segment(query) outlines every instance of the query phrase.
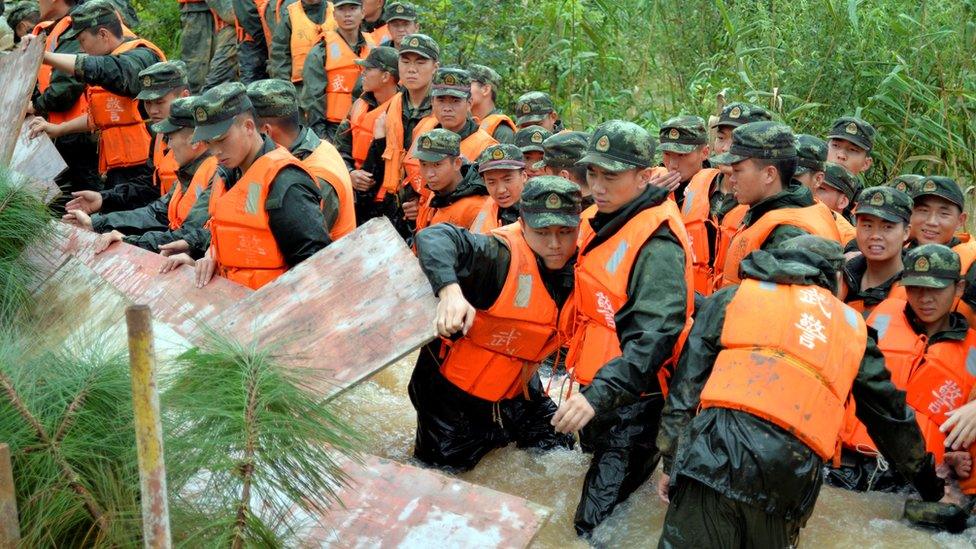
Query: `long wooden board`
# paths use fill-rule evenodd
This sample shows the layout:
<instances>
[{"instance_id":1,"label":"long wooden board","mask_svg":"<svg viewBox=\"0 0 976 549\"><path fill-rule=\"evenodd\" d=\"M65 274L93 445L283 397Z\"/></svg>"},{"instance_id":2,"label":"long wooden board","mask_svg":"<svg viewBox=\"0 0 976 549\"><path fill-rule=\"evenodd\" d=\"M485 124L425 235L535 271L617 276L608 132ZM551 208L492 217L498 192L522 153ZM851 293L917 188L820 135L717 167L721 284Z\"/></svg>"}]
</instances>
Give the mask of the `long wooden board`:
<instances>
[{"instance_id":1,"label":"long wooden board","mask_svg":"<svg viewBox=\"0 0 976 549\"><path fill-rule=\"evenodd\" d=\"M19 133L13 155L10 162L10 168L28 179L29 185L37 190L39 195L48 203L58 196L60 190L54 183L55 178L68 167L49 137L44 133L33 139L28 138L28 122L24 121Z\"/></svg>"},{"instance_id":2,"label":"long wooden board","mask_svg":"<svg viewBox=\"0 0 976 549\"><path fill-rule=\"evenodd\" d=\"M26 51L19 48L0 57L0 74L4 80L0 88L0 165L9 165L11 160L25 115L30 97L35 85L37 75L43 56L43 42L36 39Z\"/></svg>"}]
</instances>

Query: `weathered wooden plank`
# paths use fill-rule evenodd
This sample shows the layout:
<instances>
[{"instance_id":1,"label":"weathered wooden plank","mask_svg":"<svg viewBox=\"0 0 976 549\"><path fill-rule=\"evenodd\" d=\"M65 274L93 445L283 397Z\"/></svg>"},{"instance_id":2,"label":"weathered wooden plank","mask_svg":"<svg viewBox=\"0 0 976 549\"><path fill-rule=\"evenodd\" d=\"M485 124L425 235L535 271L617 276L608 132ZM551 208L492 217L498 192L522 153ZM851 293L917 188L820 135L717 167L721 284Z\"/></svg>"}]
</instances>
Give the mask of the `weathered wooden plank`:
<instances>
[{"instance_id":1,"label":"weathered wooden plank","mask_svg":"<svg viewBox=\"0 0 976 549\"><path fill-rule=\"evenodd\" d=\"M0 548L11 549L18 547L20 540L20 534L19 519L16 500L16 493L12 470L10 451L8 445L0 442Z\"/></svg>"},{"instance_id":2,"label":"weathered wooden plank","mask_svg":"<svg viewBox=\"0 0 976 549\"><path fill-rule=\"evenodd\" d=\"M26 120L21 128L10 164L11 169L27 177L30 181L30 185L38 189L48 203L56 197L60 190L53 182L57 176L67 168L66 164L49 137L44 133L33 139L28 138L28 124Z\"/></svg>"},{"instance_id":3,"label":"weathered wooden plank","mask_svg":"<svg viewBox=\"0 0 976 549\"><path fill-rule=\"evenodd\" d=\"M433 325L436 303L431 288L416 259L387 220L383 218L372 220L329 246L224 312L214 324L222 331L262 344L273 345L286 363L316 370L315 378L308 381L326 396L332 397L392 363L431 340L435 334Z\"/></svg>"},{"instance_id":4,"label":"weathered wooden plank","mask_svg":"<svg viewBox=\"0 0 976 549\"><path fill-rule=\"evenodd\" d=\"M477 548L516 548L528 546L551 515L551 511L522 498L476 485L429 470L394 462L373 456L366 456L363 467L349 462L344 468L351 477L351 485L339 491L341 506L337 506L321 521L328 526L311 528L302 539L304 547L340 547L347 549L400 547Z\"/></svg>"},{"instance_id":5,"label":"weathered wooden plank","mask_svg":"<svg viewBox=\"0 0 976 549\"><path fill-rule=\"evenodd\" d=\"M0 57L0 74L3 78L3 83L0 87L0 165L9 165L14 151L27 108L29 99L35 84L37 75L43 56L43 41L34 41L28 49L24 50L17 48L12 52Z\"/></svg>"}]
</instances>

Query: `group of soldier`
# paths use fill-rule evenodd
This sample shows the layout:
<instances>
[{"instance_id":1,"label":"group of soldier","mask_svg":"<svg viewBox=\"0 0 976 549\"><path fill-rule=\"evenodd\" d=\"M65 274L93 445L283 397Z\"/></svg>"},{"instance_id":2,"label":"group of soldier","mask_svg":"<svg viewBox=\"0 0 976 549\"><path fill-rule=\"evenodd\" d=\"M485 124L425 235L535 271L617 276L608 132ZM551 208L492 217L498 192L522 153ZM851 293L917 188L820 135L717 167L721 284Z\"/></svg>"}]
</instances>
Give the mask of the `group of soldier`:
<instances>
[{"instance_id":1,"label":"group of soldier","mask_svg":"<svg viewBox=\"0 0 976 549\"><path fill-rule=\"evenodd\" d=\"M23 43L43 39L46 51L29 111L31 133L51 136L69 166L58 181L69 197L63 220L98 233L97 252L123 241L167 256L163 272L189 264L201 289L217 274L256 290L372 218L387 217L414 250L438 300L435 340L421 349L408 388L417 418L414 458L427 465L454 472L472 469L489 451L513 443L537 452L579 446L592 457L573 524L585 538L663 464L658 493L669 505L660 546L794 546L824 482L854 490L915 491L923 500L962 503L976 488L970 446L976 438L976 404L967 404L976 384L976 331L969 328L976 303L976 242L965 233L966 197L954 179L936 175L904 175L883 186L862 188L862 175L871 168L875 129L859 117L841 117L821 137L795 133L760 106L740 102L728 104L709 122L689 114L665 121L656 137L636 123L611 119L586 132L565 129L549 95L535 90L519 97L511 118L495 105L502 78L488 66L441 67L439 44L421 31L415 5L378 0L235 0L232 7L182 0L183 61L167 61L161 49L131 32L126 4L107 0L42 0L30 19L19 4L6 15ZM570 388L543 386L539 365L556 378L564 372Z\"/></svg>"}]
</instances>

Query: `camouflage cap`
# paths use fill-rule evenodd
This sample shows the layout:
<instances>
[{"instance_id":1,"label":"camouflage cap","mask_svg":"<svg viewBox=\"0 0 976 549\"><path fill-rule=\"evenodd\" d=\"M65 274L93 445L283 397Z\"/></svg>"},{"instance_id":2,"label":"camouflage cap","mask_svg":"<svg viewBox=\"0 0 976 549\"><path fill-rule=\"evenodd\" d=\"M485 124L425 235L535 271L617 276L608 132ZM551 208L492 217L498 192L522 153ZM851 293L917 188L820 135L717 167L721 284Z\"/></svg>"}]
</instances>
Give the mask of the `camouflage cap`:
<instances>
[{"instance_id":1,"label":"camouflage cap","mask_svg":"<svg viewBox=\"0 0 976 549\"><path fill-rule=\"evenodd\" d=\"M439 47L435 40L426 34L417 33L405 36L401 41L399 48L399 55L412 52L435 61L439 60L439 56L440 52Z\"/></svg>"},{"instance_id":2,"label":"camouflage cap","mask_svg":"<svg viewBox=\"0 0 976 549\"><path fill-rule=\"evenodd\" d=\"M708 136L704 120L697 116L677 116L668 120L661 126L659 133L659 150L681 154L688 154L708 143Z\"/></svg>"},{"instance_id":3,"label":"camouflage cap","mask_svg":"<svg viewBox=\"0 0 976 549\"><path fill-rule=\"evenodd\" d=\"M438 162L448 157L457 157L461 155L460 148L461 139L459 135L451 131L440 128L429 131L418 138L413 155L419 160L430 162Z\"/></svg>"},{"instance_id":4,"label":"camouflage cap","mask_svg":"<svg viewBox=\"0 0 976 549\"><path fill-rule=\"evenodd\" d=\"M520 198L520 212L522 220L528 227L536 229L554 226L576 227L579 225L582 200L581 191L578 185L562 177L546 175L531 178L526 182Z\"/></svg>"},{"instance_id":5,"label":"camouflage cap","mask_svg":"<svg viewBox=\"0 0 976 549\"><path fill-rule=\"evenodd\" d=\"M395 78L399 78L398 65L398 59L399 55L398 51L394 48L386 46L380 46L372 49L365 59L356 59L356 64L365 68L373 68L381 70L391 74Z\"/></svg>"},{"instance_id":6,"label":"camouflage cap","mask_svg":"<svg viewBox=\"0 0 976 549\"><path fill-rule=\"evenodd\" d=\"M212 141L223 137L232 126L237 115L253 110L253 106L247 95L245 86L238 82L228 82L217 85L196 98L193 105L196 127L191 142Z\"/></svg>"},{"instance_id":7,"label":"camouflage cap","mask_svg":"<svg viewBox=\"0 0 976 549\"><path fill-rule=\"evenodd\" d=\"M13 30L23 21L32 15L36 14L39 19L40 11L38 2L31 0L26 0L15 3L9 7L5 14L7 22Z\"/></svg>"},{"instance_id":8,"label":"camouflage cap","mask_svg":"<svg viewBox=\"0 0 976 549\"><path fill-rule=\"evenodd\" d=\"M139 81L142 87L135 99L146 101L158 100L171 92L178 89L188 88L188 83L185 63L180 60L155 63L139 72Z\"/></svg>"},{"instance_id":9,"label":"camouflage cap","mask_svg":"<svg viewBox=\"0 0 976 549\"><path fill-rule=\"evenodd\" d=\"M332 0L333 8L335 8L344 5L355 5L362 6L362 0Z\"/></svg>"},{"instance_id":10,"label":"camouflage cap","mask_svg":"<svg viewBox=\"0 0 976 549\"><path fill-rule=\"evenodd\" d=\"M543 141L542 145L544 153L543 159L532 166L533 169L540 170L546 167L557 169L572 168L584 156L591 136L587 132L573 131L565 131L551 136Z\"/></svg>"},{"instance_id":11,"label":"camouflage cap","mask_svg":"<svg viewBox=\"0 0 976 549\"><path fill-rule=\"evenodd\" d=\"M732 143L728 152L714 156L710 159L712 164L725 165L736 164L750 158L755 158L767 160L781 160L796 158L795 138L789 126L769 121L760 121L741 125L732 132Z\"/></svg>"},{"instance_id":12,"label":"camouflage cap","mask_svg":"<svg viewBox=\"0 0 976 549\"><path fill-rule=\"evenodd\" d=\"M717 121L714 125L716 128L724 126L735 127L754 122L765 121L772 121L772 116L770 112L763 108L749 103L739 102L734 102L725 106L722 110Z\"/></svg>"},{"instance_id":13,"label":"camouflage cap","mask_svg":"<svg viewBox=\"0 0 976 549\"><path fill-rule=\"evenodd\" d=\"M248 85L246 89L247 96L260 118L283 118L291 116L298 112L298 93L296 87L291 82L279 79L265 79L255 81Z\"/></svg>"},{"instance_id":14,"label":"camouflage cap","mask_svg":"<svg viewBox=\"0 0 976 549\"><path fill-rule=\"evenodd\" d=\"M654 162L655 144L651 135L646 129L631 122L620 120L611 120L600 125L595 129L591 137L585 154L576 165L594 165L611 172L620 172L636 168L644 168L652 166Z\"/></svg>"},{"instance_id":15,"label":"camouflage cap","mask_svg":"<svg viewBox=\"0 0 976 549\"><path fill-rule=\"evenodd\" d=\"M549 114L555 111L555 107L549 95L543 92L538 91L534 91L523 94L516 102L515 114L517 118L515 123L519 126L539 122L546 118Z\"/></svg>"},{"instance_id":16,"label":"camouflage cap","mask_svg":"<svg viewBox=\"0 0 976 549\"><path fill-rule=\"evenodd\" d=\"M395 20L399 20L416 21L418 18L416 7L412 4L407 2L392 2L385 5L383 13L383 19L388 22Z\"/></svg>"},{"instance_id":17,"label":"camouflage cap","mask_svg":"<svg viewBox=\"0 0 976 549\"><path fill-rule=\"evenodd\" d=\"M871 124L859 118L846 116L835 120L828 135L828 139L841 139L852 143L868 151L872 149L875 132L875 128Z\"/></svg>"},{"instance_id":18,"label":"camouflage cap","mask_svg":"<svg viewBox=\"0 0 976 549\"><path fill-rule=\"evenodd\" d=\"M477 64L472 64L467 69L473 82L477 82L483 85L491 85L493 90L497 93L500 90L502 82L501 76L494 70L488 66Z\"/></svg>"},{"instance_id":19,"label":"camouflage cap","mask_svg":"<svg viewBox=\"0 0 976 549\"><path fill-rule=\"evenodd\" d=\"M544 152L544 141L553 135L550 131L540 126L533 125L519 129L516 133L514 139L515 145L519 147L523 153L534 152Z\"/></svg>"},{"instance_id":20,"label":"camouflage cap","mask_svg":"<svg viewBox=\"0 0 976 549\"><path fill-rule=\"evenodd\" d=\"M902 274L901 285L906 287L945 288L953 284L961 278L961 264L959 255L949 247L939 244L924 244L911 249L906 254L903 261L904 267Z\"/></svg>"},{"instance_id":21,"label":"camouflage cap","mask_svg":"<svg viewBox=\"0 0 976 549\"><path fill-rule=\"evenodd\" d=\"M524 169L525 165L524 156L521 150L516 145L510 144L495 144L486 148L479 157L477 161L479 174L491 170L519 170Z\"/></svg>"},{"instance_id":22,"label":"camouflage cap","mask_svg":"<svg viewBox=\"0 0 976 549\"><path fill-rule=\"evenodd\" d=\"M170 134L185 128L194 128L196 123L193 110L195 97L182 97L173 100L170 106L170 112L168 117L159 123L152 125L153 132L160 134Z\"/></svg>"},{"instance_id":23,"label":"camouflage cap","mask_svg":"<svg viewBox=\"0 0 976 549\"><path fill-rule=\"evenodd\" d=\"M913 195L924 178L924 176L915 174L903 174L896 177L884 185L897 189L910 195Z\"/></svg>"},{"instance_id":24,"label":"camouflage cap","mask_svg":"<svg viewBox=\"0 0 976 549\"><path fill-rule=\"evenodd\" d=\"M807 134L796 134L797 163L796 174L798 175L810 172L823 172L825 169L825 164L827 157L827 145L825 141L817 137Z\"/></svg>"},{"instance_id":25,"label":"camouflage cap","mask_svg":"<svg viewBox=\"0 0 976 549\"><path fill-rule=\"evenodd\" d=\"M433 78L431 97L450 96L465 99L471 97L471 76L467 71L459 68L448 68L444 67L437 70Z\"/></svg>"},{"instance_id":26,"label":"camouflage cap","mask_svg":"<svg viewBox=\"0 0 976 549\"><path fill-rule=\"evenodd\" d=\"M844 167L838 164L831 162L826 162L824 171L825 175L823 183L824 184L841 192L852 202L862 187L861 179L857 176L853 174Z\"/></svg>"},{"instance_id":27,"label":"camouflage cap","mask_svg":"<svg viewBox=\"0 0 976 549\"><path fill-rule=\"evenodd\" d=\"M844 250L838 242L813 235L800 235L784 241L775 248L781 250L791 250L802 251L814 254L828 263L835 271L840 270L843 266L845 261L844 254Z\"/></svg>"},{"instance_id":28,"label":"camouflage cap","mask_svg":"<svg viewBox=\"0 0 976 549\"><path fill-rule=\"evenodd\" d=\"M912 199L907 193L888 186L875 186L863 190L860 195L858 203L854 211L855 216L860 215L871 215L889 221L907 223L910 218L912 210Z\"/></svg>"},{"instance_id":29,"label":"camouflage cap","mask_svg":"<svg viewBox=\"0 0 976 549\"><path fill-rule=\"evenodd\" d=\"M76 33L103 25L110 24L117 21L121 22L116 6L107 0L91 0L75 7L70 11L71 19L71 30Z\"/></svg>"},{"instance_id":30,"label":"camouflage cap","mask_svg":"<svg viewBox=\"0 0 976 549\"><path fill-rule=\"evenodd\" d=\"M962 191L958 184L951 178L942 176L927 176L917 183L913 197L915 199L924 196L937 196L953 203L963 210L965 209L965 199Z\"/></svg>"}]
</instances>

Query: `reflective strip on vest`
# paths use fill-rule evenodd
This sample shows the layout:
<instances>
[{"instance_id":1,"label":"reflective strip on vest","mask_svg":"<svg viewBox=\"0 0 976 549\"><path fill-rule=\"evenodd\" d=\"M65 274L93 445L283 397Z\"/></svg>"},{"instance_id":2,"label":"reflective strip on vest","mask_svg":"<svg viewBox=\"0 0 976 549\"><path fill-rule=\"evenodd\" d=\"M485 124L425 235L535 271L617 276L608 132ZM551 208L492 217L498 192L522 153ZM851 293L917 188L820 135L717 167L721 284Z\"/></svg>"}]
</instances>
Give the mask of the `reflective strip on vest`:
<instances>
[{"instance_id":1,"label":"reflective strip on vest","mask_svg":"<svg viewBox=\"0 0 976 549\"><path fill-rule=\"evenodd\" d=\"M681 212L683 221L688 234L690 246L694 255L693 262L695 286L695 290L706 297L713 292L713 284L714 272L713 266L714 254L709 245L708 232L707 226L711 226L714 230L718 242L718 221L711 215L710 196L712 183L720 171L713 168L701 170L693 176L686 187Z\"/></svg>"}]
</instances>

